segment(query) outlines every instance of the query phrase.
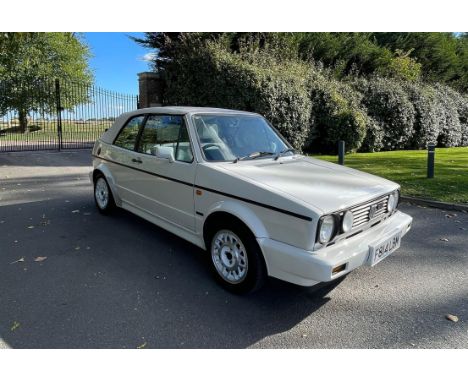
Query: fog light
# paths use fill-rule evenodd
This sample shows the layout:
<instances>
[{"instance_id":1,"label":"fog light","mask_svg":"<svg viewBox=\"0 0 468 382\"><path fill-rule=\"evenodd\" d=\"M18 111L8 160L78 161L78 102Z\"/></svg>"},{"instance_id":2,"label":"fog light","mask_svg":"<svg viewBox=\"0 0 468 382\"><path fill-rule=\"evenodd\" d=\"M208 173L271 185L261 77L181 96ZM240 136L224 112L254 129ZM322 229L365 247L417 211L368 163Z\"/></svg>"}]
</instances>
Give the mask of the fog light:
<instances>
[{"instance_id":1,"label":"fog light","mask_svg":"<svg viewBox=\"0 0 468 382\"><path fill-rule=\"evenodd\" d=\"M340 265L333 268L332 271L332 275L334 275L343 271L346 269L346 263L341 265Z\"/></svg>"}]
</instances>

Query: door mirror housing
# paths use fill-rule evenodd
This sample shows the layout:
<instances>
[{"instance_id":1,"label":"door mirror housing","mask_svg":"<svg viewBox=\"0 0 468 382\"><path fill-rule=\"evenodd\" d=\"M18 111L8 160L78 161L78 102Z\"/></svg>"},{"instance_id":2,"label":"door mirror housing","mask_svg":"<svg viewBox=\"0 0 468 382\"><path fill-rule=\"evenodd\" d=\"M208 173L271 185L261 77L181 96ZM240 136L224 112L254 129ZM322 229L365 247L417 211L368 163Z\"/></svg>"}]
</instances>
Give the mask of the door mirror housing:
<instances>
[{"instance_id":1,"label":"door mirror housing","mask_svg":"<svg viewBox=\"0 0 468 382\"><path fill-rule=\"evenodd\" d=\"M174 150L172 147L162 146L154 146L151 150L152 154L159 158L163 159L167 159L170 163L174 162L175 159L174 154Z\"/></svg>"}]
</instances>

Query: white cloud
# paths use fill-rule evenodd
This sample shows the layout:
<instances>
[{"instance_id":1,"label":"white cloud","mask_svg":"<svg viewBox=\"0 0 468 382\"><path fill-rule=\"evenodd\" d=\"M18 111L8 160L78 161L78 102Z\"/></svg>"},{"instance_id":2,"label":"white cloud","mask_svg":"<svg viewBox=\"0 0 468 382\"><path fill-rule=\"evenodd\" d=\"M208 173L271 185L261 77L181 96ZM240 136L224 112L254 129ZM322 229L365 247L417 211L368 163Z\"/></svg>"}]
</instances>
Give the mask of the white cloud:
<instances>
[{"instance_id":1,"label":"white cloud","mask_svg":"<svg viewBox=\"0 0 468 382\"><path fill-rule=\"evenodd\" d=\"M139 58L139 60L147 62L152 62L156 57L156 53L154 52L149 52Z\"/></svg>"}]
</instances>

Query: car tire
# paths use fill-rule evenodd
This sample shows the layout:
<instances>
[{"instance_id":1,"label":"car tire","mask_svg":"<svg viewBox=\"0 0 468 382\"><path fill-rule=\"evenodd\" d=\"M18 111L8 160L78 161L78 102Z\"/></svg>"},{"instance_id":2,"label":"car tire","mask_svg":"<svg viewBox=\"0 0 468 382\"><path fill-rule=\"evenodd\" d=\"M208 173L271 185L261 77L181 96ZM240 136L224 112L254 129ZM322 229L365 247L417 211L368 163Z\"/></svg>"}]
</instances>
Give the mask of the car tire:
<instances>
[{"instance_id":1,"label":"car tire","mask_svg":"<svg viewBox=\"0 0 468 382\"><path fill-rule=\"evenodd\" d=\"M254 236L247 227L234 221L224 221L224 223L213 228L209 237L207 248L210 258L210 262L213 274L218 283L230 292L238 294L243 294L252 293L260 289L265 283L268 277L265 262L259 246Z\"/></svg>"},{"instance_id":2,"label":"car tire","mask_svg":"<svg viewBox=\"0 0 468 382\"><path fill-rule=\"evenodd\" d=\"M106 179L103 174L98 174L94 181L94 197L95 203L100 213L104 214L108 214L115 209L115 203L112 192Z\"/></svg>"}]
</instances>

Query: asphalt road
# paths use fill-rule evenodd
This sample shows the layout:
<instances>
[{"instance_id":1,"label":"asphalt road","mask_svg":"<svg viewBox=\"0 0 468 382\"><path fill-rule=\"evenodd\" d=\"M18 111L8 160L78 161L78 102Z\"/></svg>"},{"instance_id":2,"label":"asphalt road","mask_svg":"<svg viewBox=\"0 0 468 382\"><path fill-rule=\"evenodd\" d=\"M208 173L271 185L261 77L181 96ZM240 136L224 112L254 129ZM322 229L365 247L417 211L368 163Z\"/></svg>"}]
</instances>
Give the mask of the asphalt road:
<instances>
[{"instance_id":1,"label":"asphalt road","mask_svg":"<svg viewBox=\"0 0 468 382\"><path fill-rule=\"evenodd\" d=\"M232 295L222 289L211 279L205 254L194 246L163 230L122 210L108 217L100 215L95 208L88 174L90 167L90 151L71 152L0 153L0 348L218 348L468 348L468 214L451 212L402 204L400 208L414 217L413 229L405 238L399 251L375 267L357 269L335 288L303 288L271 279L265 288L257 294L243 297ZM457 315L459 322L453 322L446 319L445 314ZM38 257L47 257L41 261L33 261Z\"/></svg>"}]
</instances>

